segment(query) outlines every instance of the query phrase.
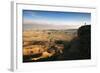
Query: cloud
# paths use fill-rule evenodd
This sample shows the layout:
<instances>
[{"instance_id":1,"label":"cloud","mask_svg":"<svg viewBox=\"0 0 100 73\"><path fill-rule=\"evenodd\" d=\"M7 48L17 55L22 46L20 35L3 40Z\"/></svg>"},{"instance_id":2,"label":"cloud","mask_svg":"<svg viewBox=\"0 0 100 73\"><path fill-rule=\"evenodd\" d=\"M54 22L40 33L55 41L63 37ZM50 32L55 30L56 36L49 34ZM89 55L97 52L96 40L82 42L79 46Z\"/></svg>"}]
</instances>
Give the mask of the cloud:
<instances>
[{"instance_id":1,"label":"cloud","mask_svg":"<svg viewBox=\"0 0 100 73\"><path fill-rule=\"evenodd\" d=\"M39 20L25 19L23 20L23 24L26 30L27 29L33 29L31 28L38 29L76 29L85 24L82 23L80 22L70 22L62 21L64 22L60 21L56 22L58 21L51 21L41 20L43 19Z\"/></svg>"},{"instance_id":2,"label":"cloud","mask_svg":"<svg viewBox=\"0 0 100 73\"><path fill-rule=\"evenodd\" d=\"M86 22L73 21L64 21L52 20L53 21L49 20L37 19L24 19L23 22L23 24L32 24L36 23L37 24L42 24L40 25L44 24L57 25L82 25Z\"/></svg>"}]
</instances>

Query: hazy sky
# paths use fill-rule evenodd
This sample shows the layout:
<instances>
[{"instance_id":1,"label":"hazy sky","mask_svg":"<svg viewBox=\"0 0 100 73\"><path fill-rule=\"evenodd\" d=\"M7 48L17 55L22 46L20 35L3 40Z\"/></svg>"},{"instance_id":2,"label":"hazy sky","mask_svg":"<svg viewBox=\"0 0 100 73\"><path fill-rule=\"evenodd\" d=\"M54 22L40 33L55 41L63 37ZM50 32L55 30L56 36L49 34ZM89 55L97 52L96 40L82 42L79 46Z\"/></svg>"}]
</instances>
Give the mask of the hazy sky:
<instances>
[{"instance_id":1,"label":"hazy sky","mask_svg":"<svg viewBox=\"0 0 100 73\"><path fill-rule=\"evenodd\" d=\"M26 30L27 29L76 29L82 26L83 25L85 24L83 23L90 24L91 24L91 13L86 13L72 12L63 12L49 11L43 11L29 10L23 10L23 22L24 26L22 27Z\"/></svg>"},{"instance_id":2,"label":"hazy sky","mask_svg":"<svg viewBox=\"0 0 100 73\"><path fill-rule=\"evenodd\" d=\"M90 13L86 13L72 12L62 12L48 11L43 11L29 10L23 10L23 14L24 24L26 21L26 23L30 22L29 23L35 22L39 23L39 22L43 23L41 22L45 23L43 22L52 23L58 23L61 24L59 23L64 24L84 24L86 22L88 24L92 23L91 22L91 14Z\"/></svg>"}]
</instances>

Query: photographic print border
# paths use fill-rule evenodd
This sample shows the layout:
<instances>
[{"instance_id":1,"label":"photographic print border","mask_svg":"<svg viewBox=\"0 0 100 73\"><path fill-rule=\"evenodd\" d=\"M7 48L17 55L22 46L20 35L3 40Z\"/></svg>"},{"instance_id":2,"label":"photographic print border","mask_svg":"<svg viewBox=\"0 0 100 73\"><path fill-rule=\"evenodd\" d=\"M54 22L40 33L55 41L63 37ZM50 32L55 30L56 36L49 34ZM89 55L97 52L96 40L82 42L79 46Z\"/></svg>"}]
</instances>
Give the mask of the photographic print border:
<instances>
[{"instance_id":1,"label":"photographic print border","mask_svg":"<svg viewBox=\"0 0 100 73\"><path fill-rule=\"evenodd\" d=\"M48 69L59 68L59 67L61 68L70 67L83 66L87 66L96 65L96 50L95 45L92 44L94 44L93 41L94 41L93 38L94 37L93 34L95 30L92 28L95 26L96 22L96 9L91 7L81 7L67 6L51 5L45 5L30 3L24 3L12 2L11 5L12 9L11 10L11 16L12 14L11 21L12 34L11 36L12 40L12 44L11 55L12 56L11 59L11 70L15 71L20 70L18 71L22 70L26 70L39 69L47 69L48 66ZM30 63L26 63L26 64L22 62L22 37L21 39L22 35L22 9L27 9L40 10L59 11L63 11L67 12L65 11L80 12L90 12L92 16L91 17L91 33L92 31L91 38L91 60L76 60L78 61L74 60L70 61L71 60L67 61L62 61L50 62L46 62Z\"/></svg>"}]
</instances>

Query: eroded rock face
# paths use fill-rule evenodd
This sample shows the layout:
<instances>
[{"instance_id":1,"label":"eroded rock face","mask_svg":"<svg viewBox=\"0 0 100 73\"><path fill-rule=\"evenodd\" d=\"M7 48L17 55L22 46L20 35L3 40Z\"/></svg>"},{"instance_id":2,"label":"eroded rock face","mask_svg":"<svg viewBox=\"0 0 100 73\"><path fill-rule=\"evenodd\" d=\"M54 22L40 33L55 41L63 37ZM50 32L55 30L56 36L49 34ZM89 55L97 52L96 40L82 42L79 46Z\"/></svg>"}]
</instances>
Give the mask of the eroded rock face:
<instances>
[{"instance_id":1,"label":"eroded rock face","mask_svg":"<svg viewBox=\"0 0 100 73\"><path fill-rule=\"evenodd\" d=\"M78 34L77 32L78 36L71 41L70 42L68 47L66 48L68 49L64 49L64 56L63 57L67 60L74 60L79 59L77 60L82 59L90 59L91 57L91 26L90 25L87 25L83 26L78 29Z\"/></svg>"}]
</instances>

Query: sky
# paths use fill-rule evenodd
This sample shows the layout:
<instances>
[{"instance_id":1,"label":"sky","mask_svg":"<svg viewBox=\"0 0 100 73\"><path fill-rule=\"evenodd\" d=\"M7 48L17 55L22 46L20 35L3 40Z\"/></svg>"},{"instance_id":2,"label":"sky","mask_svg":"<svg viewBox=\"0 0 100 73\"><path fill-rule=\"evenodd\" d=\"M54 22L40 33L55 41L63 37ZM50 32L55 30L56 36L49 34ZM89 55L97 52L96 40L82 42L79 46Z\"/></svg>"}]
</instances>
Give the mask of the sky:
<instances>
[{"instance_id":1,"label":"sky","mask_svg":"<svg viewBox=\"0 0 100 73\"><path fill-rule=\"evenodd\" d=\"M87 13L77 12L65 12L51 11L46 11L32 10L23 10L23 24L42 24L40 25L44 24L47 25L45 24L56 25L83 25L84 23L89 24L91 24L91 13Z\"/></svg>"}]
</instances>

